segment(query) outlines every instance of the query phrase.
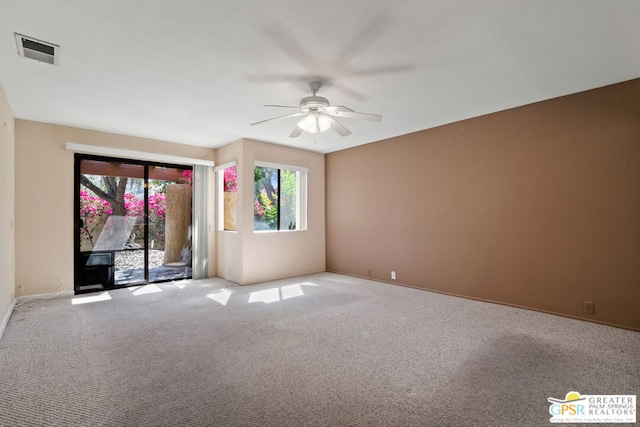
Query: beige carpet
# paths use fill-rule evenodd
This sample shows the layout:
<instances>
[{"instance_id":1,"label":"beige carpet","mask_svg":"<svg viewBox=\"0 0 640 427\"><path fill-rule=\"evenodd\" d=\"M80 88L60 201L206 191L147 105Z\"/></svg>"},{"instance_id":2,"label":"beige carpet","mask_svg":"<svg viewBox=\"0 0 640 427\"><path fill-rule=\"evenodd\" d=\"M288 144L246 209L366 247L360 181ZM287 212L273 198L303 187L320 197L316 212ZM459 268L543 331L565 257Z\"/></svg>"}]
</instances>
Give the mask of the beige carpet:
<instances>
[{"instance_id":1,"label":"beige carpet","mask_svg":"<svg viewBox=\"0 0 640 427\"><path fill-rule=\"evenodd\" d=\"M541 426L550 425L547 397L562 397L571 390L586 394L636 394L640 389L640 333L512 308L327 273L244 287L217 279L161 284L24 304L12 316L0 344L0 426Z\"/></svg>"}]
</instances>

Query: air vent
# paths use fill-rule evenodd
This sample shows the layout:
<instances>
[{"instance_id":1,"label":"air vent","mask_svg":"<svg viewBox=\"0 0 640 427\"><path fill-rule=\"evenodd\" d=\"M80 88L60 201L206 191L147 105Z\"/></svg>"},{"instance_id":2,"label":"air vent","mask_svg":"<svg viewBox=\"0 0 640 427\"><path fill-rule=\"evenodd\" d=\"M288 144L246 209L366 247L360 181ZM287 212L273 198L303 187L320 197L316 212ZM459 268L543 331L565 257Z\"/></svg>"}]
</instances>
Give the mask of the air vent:
<instances>
[{"instance_id":1,"label":"air vent","mask_svg":"<svg viewBox=\"0 0 640 427\"><path fill-rule=\"evenodd\" d=\"M58 54L59 46L54 44L19 34L15 33L18 50L19 55L28 58L54 65L58 65Z\"/></svg>"}]
</instances>

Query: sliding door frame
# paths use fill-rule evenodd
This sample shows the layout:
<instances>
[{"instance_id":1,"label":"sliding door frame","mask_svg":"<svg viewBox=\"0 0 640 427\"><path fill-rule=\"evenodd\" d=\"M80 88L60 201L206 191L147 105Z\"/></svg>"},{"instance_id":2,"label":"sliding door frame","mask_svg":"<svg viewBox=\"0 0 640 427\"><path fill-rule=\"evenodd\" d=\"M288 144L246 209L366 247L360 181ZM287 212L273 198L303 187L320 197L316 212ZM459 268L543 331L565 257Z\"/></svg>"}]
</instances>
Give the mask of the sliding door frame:
<instances>
[{"instance_id":1,"label":"sliding door frame","mask_svg":"<svg viewBox=\"0 0 640 427\"><path fill-rule=\"evenodd\" d=\"M193 171L193 165L164 163L160 162L102 156L89 154L75 153L74 158L74 232L74 290L75 294L91 292L97 291L93 289L86 290L81 289L81 252L80 213L81 161L88 160L144 166L144 239L145 243L144 248L144 283L139 283L114 286L114 288L123 288L131 286L137 286L149 284L149 202L149 167L156 167L173 168ZM157 280L152 283L170 282L169 281L182 279L171 279Z\"/></svg>"}]
</instances>

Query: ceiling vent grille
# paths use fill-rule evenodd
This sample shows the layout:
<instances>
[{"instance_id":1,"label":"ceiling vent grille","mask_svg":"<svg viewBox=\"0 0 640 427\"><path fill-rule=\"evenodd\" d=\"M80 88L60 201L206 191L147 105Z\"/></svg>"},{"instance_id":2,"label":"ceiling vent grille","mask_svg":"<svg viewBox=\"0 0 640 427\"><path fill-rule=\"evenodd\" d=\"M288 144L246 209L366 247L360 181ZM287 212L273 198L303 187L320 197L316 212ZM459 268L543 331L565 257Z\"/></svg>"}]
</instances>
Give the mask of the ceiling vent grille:
<instances>
[{"instance_id":1,"label":"ceiling vent grille","mask_svg":"<svg viewBox=\"0 0 640 427\"><path fill-rule=\"evenodd\" d=\"M28 58L54 65L58 65L58 56L59 46L54 44L16 33L15 34L19 55Z\"/></svg>"}]
</instances>

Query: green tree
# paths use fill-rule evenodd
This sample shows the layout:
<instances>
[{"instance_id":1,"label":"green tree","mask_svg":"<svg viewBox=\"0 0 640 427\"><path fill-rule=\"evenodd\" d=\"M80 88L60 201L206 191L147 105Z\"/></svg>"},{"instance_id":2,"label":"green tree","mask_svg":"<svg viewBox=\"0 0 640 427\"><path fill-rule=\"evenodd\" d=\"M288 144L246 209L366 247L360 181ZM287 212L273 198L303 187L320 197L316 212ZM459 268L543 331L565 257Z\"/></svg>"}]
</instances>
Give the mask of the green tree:
<instances>
[{"instance_id":1,"label":"green tree","mask_svg":"<svg viewBox=\"0 0 640 427\"><path fill-rule=\"evenodd\" d=\"M297 175L295 171L287 170L280 170L280 221L281 229L285 229L294 230L296 227L296 199Z\"/></svg>"},{"instance_id":2,"label":"green tree","mask_svg":"<svg viewBox=\"0 0 640 427\"><path fill-rule=\"evenodd\" d=\"M85 175L83 173L80 178L82 185L91 190L98 197L110 203L112 212L113 215L122 216L126 216L127 212L125 204L125 194L128 178L124 177L101 176L101 186L97 185Z\"/></svg>"}]
</instances>

